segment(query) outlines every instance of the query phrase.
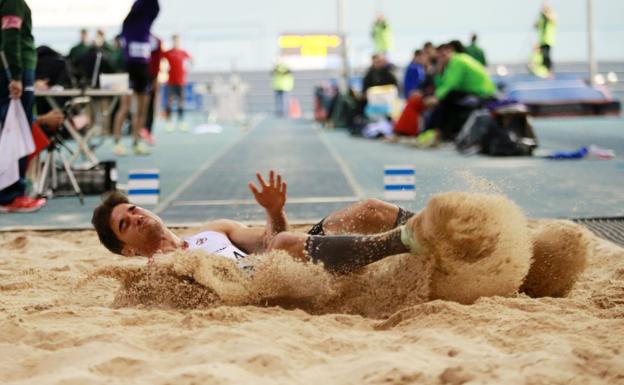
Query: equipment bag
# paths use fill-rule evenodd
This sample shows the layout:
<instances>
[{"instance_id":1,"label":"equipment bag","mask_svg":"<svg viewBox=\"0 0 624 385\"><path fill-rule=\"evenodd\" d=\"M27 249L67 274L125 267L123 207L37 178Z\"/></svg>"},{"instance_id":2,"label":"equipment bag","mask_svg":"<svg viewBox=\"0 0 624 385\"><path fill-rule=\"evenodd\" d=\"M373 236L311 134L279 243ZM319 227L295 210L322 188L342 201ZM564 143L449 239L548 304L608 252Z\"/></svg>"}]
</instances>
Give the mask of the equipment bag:
<instances>
[{"instance_id":1,"label":"equipment bag","mask_svg":"<svg viewBox=\"0 0 624 385\"><path fill-rule=\"evenodd\" d=\"M118 177L115 160L103 161L98 164L88 169L72 169L73 173L80 188L83 194L88 195L99 195L109 191L115 190ZM54 191L55 195L60 196L75 195L69 178L63 167L57 167L58 183L58 188Z\"/></svg>"}]
</instances>

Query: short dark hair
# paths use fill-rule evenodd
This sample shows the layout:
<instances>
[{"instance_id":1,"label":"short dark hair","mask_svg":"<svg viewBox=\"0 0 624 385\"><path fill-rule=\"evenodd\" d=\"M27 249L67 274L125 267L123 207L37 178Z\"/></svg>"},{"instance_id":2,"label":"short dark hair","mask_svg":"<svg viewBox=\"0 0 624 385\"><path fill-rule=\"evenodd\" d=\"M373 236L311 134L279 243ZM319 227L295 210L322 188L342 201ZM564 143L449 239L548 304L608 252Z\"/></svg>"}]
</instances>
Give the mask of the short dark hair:
<instances>
[{"instance_id":1,"label":"short dark hair","mask_svg":"<svg viewBox=\"0 0 624 385\"><path fill-rule=\"evenodd\" d=\"M462 53L465 52L465 48L463 44L458 40L453 40L448 43L453 49L454 51L458 53Z\"/></svg>"},{"instance_id":2,"label":"short dark hair","mask_svg":"<svg viewBox=\"0 0 624 385\"><path fill-rule=\"evenodd\" d=\"M118 191L114 191L103 196L103 202L94 210L91 222L95 228L101 243L110 251L116 254L122 254L123 243L120 241L112 230L110 223L112 212L115 206L120 204L129 203L129 201L126 195Z\"/></svg>"},{"instance_id":3,"label":"short dark hair","mask_svg":"<svg viewBox=\"0 0 624 385\"><path fill-rule=\"evenodd\" d=\"M420 49L416 49L414 52L414 56L417 56L423 54L423 51Z\"/></svg>"}]
</instances>

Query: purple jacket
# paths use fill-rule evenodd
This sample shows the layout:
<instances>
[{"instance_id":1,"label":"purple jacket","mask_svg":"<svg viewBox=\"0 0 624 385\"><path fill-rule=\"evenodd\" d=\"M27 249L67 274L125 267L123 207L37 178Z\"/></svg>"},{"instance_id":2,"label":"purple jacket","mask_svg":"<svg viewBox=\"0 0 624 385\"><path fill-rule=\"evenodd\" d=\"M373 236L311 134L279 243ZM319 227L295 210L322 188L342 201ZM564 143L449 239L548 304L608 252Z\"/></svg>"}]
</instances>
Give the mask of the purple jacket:
<instances>
[{"instance_id":1,"label":"purple jacket","mask_svg":"<svg viewBox=\"0 0 624 385\"><path fill-rule=\"evenodd\" d=\"M160 9L158 0L136 0L127 16L123 22L121 35L124 52L124 58L126 63L140 63L145 64L149 63L151 54L150 35L151 27L158 14Z\"/></svg>"}]
</instances>

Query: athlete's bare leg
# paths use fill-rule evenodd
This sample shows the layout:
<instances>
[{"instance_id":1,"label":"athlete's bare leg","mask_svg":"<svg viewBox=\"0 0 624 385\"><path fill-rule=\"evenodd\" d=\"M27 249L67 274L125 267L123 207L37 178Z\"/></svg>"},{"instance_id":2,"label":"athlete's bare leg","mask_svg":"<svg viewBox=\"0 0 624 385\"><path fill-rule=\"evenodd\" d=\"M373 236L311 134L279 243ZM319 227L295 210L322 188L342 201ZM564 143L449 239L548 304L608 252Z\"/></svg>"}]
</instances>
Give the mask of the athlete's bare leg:
<instances>
[{"instance_id":1,"label":"athlete's bare leg","mask_svg":"<svg viewBox=\"0 0 624 385\"><path fill-rule=\"evenodd\" d=\"M125 95L120 98L120 103L119 108L114 118L114 125L113 132L115 143L119 142L121 138L121 132L123 123L125 120L130 109L131 103L131 95Z\"/></svg>"},{"instance_id":2,"label":"athlete's bare leg","mask_svg":"<svg viewBox=\"0 0 624 385\"><path fill-rule=\"evenodd\" d=\"M334 212L324 219L323 224L323 230L326 235L355 234L374 234L384 232L393 229L396 225L399 208L395 205L377 199L371 198L356 203L341 210Z\"/></svg>"}]
</instances>

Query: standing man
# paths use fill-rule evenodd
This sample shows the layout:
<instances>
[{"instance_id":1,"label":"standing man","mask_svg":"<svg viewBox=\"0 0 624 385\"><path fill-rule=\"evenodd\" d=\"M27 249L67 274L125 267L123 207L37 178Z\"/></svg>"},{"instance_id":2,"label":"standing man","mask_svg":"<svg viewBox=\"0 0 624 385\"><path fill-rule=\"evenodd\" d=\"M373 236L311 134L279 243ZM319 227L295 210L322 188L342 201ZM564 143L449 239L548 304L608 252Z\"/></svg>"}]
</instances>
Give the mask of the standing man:
<instances>
[{"instance_id":1,"label":"standing man","mask_svg":"<svg viewBox=\"0 0 624 385\"><path fill-rule=\"evenodd\" d=\"M88 32L86 28L82 28L80 31L80 41L70 49L68 56L69 61L70 60L71 64L75 65L78 61L88 50L90 45L88 41Z\"/></svg>"},{"instance_id":2,"label":"standing man","mask_svg":"<svg viewBox=\"0 0 624 385\"><path fill-rule=\"evenodd\" d=\"M487 64L485 54L482 48L477 45L477 41L478 37L474 32L471 36L471 44L465 47L465 53L471 56L485 67Z\"/></svg>"},{"instance_id":3,"label":"standing man","mask_svg":"<svg viewBox=\"0 0 624 385\"><path fill-rule=\"evenodd\" d=\"M289 68L284 64L280 62L275 67L272 73L272 86L275 93L275 112L277 117L283 117L286 115L288 102L288 96L294 87L294 77Z\"/></svg>"},{"instance_id":4,"label":"standing man","mask_svg":"<svg viewBox=\"0 0 624 385\"><path fill-rule=\"evenodd\" d=\"M544 67L546 67L552 74L553 67L552 58L551 60L552 49L555 43L557 29L556 20L556 16L550 5L544 3L538 19L535 26L538 32L538 39Z\"/></svg>"},{"instance_id":5,"label":"standing man","mask_svg":"<svg viewBox=\"0 0 624 385\"><path fill-rule=\"evenodd\" d=\"M25 111L29 124L32 124L34 99L34 81L37 57L34 40L32 33L32 22L30 9L24 0L1 0L0 5L0 49L7 62L1 59L2 67L0 74L0 120L4 123L11 99L19 99ZM18 160L19 168L19 178L17 182L0 190L0 212L32 212L40 209L45 204L46 200L42 198L33 198L25 196L26 190L25 174L27 163L27 156Z\"/></svg>"},{"instance_id":6,"label":"standing man","mask_svg":"<svg viewBox=\"0 0 624 385\"><path fill-rule=\"evenodd\" d=\"M373 25L371 34L373 39L375 53L387 54L391 50L393 49L393 38L392 31L383 13L379 13Z\"/></svg>"},{"instance_id":7,"label":"standing man","mask_svg":"<svg viewBox=\"0 0 624 385\"><path fill-rule=\"evenodd\" d=\"M168 81L166 115L168 121L166 131L171 132L174 128L173 122L171 122L172 105L175 97L177 101L178 119L178 128L182 131L189 131L183 119L184 117L184 86L186 82L186 73L185 64L189 61L192 65L192 58L186 51L180 48L180 40L179 35L175 34L172 37L172 48L164 53L164 56L167 60L169 64L169 77Z\"/></svg>"},{"instance_id":8,"label":"standing man","mask_svg":"<svg viewBox=\"0 0 624 385\"><path fill-rule=\"evenodd\" d=\"M137 109L132 119L133 152L137 155L149 155L149 148L140 140L139 131L145 124L149 95L151 85L149 73L149 66L151 54L150 35L151 27L160 10L158 0L136 0L123 23L121 35L126 69L129 75L130 85L133 91L133 98L136 102ZM131 105L130 101L123 98L115 118L114 130L115 142L113 150L116 155L126 155L126 150L121 141L121 129Z\"/></svg>"}]
</instances>

